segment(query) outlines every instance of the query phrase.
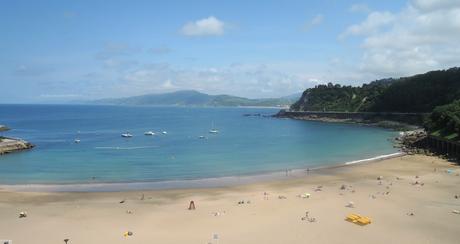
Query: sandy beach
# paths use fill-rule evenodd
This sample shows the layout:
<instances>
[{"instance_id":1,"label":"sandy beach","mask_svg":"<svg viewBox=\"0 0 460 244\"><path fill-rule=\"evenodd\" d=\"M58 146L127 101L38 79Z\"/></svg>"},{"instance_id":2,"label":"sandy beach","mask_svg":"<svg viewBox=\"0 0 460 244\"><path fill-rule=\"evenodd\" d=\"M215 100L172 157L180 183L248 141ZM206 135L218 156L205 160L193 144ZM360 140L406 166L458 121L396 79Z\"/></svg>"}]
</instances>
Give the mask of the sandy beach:
<instances>
[{"instance_id":1,"label":"sandy beach","mask_svg":"<svg viewBox=\"0 0 460 244\"><path fill-rule=\"evenodd\" d=\"M5 189L0 189L0 239L13 240L14 244L37 244L64 243L64 239L69 239L69 243L268 243L460 243L460 215L453 212L460 209L460 168L456 165L435 157L415 155L393 158L374 162L314 171L304 177L222 188L144 191L79 193L49 192L17 192ZM344 220L349 213L355 213L370 217L373 223L361 226ZM195 202L196 210L187 210L190 200ZM18 218L21 211L27 212L27 218ZM307 211L310 221L302 220ZM132 236L123 236L128 231L132 232ZM351 201L355 207L346 207Z\"/></svg>"}]
</instances>

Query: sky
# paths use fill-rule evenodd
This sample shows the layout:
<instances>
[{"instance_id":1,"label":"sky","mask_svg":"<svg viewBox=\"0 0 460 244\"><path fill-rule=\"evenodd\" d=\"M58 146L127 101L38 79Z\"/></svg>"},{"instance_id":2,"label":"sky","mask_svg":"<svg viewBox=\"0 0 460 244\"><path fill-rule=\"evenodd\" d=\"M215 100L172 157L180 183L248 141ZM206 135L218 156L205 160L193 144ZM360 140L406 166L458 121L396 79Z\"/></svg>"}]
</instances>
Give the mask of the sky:
<instances>
[{"instance_id":1,"label":"sky","mask_svg":"<svg viewBox=\"0 0 460 244\"><path fill-rule=\"evenodd\" d=\"M196 90L211 94L228 94L253 98L276 97L298 93L315 85L331 82L346 85L358 85L382 78L406 76L460 65L460 0L423 0L359 1L334 0L312 1L248 1L242 0L220 1L142 1L138 0L88 1L66 0L46 1L0 0L0 103L55 103L168 92L180 90Z\"/></svg>"}]
</instances>

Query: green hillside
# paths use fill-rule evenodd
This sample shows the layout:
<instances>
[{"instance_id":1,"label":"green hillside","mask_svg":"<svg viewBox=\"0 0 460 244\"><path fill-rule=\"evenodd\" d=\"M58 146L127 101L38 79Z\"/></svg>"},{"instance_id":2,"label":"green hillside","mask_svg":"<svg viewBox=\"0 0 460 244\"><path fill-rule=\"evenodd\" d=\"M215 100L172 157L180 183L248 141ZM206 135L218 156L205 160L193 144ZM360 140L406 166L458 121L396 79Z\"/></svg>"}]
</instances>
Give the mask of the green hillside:
<instances>
[{"instance_id":1,"label":"green hillside","mask_svg":"<svg viewBox=\"0 0 460 244\"><path fill-rule=\"evenodd\" d=\"M437 106L447 104L457 99L460 99L460 68L452 68L447 70L433 71L423 74L396 79L387 79L375 81L358 87L334 85L330 83L327 85L321 85L306 90L298 101L291 106L291 109L297 111L344 111L353 112L357 111L382 112L430 112Z\"/></svg>"},{"instance_id":2,"label":"green hillside","mask_svg":"<svg viewBox=\"0 0 460 244\"><path fill-rule=\"evenodd\" d=\"M386 79L384 80L374 81L369 84L365 84L359 87L347 86L342 86L338 84L334 84L330 83L326 85L319 85L314 88L307 89L299 100L291 106L291 110L300 111L342 111L346 112L367 111L371 109L377 97L381 96L384 91L395 81L392 79Z\"/></svg>"},{"instance_id":3,"label":"green hillside","mask_svg":"<svg viewBox=\"0 0 460 244\"><path fill-rule=\"evenodd\" d=\"M431 135L443 138L449 140L460 141L460 68L452 68L447 70L433 71L423 74L396 79L388 79L375 81L358 87L334 85L330 83L327 85L321 85L306 90L300 99L289 108L294 111L331 111L354 112L411 112L430 113L424 124L425 128Z\"/></svg>"},{"instance_id":4,"label":"green hillside","mask_svg":"<svg viewBox=\"0 0 460 244\"><path fill-rule=\"evenodd\" d=\"M449 140L460 141L460 100L456 100L451 103L444 105L436 107L425 122L425 128L430 131L432 135L443 138Z\"/></svg>"}]
</instances>

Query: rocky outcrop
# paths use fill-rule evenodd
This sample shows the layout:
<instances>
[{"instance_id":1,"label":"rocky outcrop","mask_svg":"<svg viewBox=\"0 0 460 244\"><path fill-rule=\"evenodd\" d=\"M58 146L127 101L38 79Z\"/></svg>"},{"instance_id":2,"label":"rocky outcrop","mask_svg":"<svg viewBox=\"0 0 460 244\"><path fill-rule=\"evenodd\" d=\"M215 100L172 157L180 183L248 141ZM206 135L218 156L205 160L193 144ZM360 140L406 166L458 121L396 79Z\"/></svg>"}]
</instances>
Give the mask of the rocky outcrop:
<instances>
[{"instance_id":1,"label":"rocky outcrop","mask_svg":"<svg viewBox=\"0 0 460 244\"><path fill-rule=\"evenodd\" d=\"M0 132L3 131L8 131L9 129L7 126L3 125L0 124Z\"/></svg>"},{"instance_id":2,"label":"rocky outcrop","mask_svg":"<svg viewBox=\"0 0 460 244\"><path fill-rule=\"evenodd\" d=\"M422 129L417 130L402 132L401 131L400 136L395 139L397 148L398 146L402 151L410 155L413 154L421 154L432 155L432 153L429 147L427 147L426 142L428 136L427 135L426 131Z\"/></svg>"},{"instance_id":3,"label":"rocky outcrop","mask_svg":"<svg viewBox=\"0 0 460 244\"><path fill-rule=\"evenodd\" d=\"M33 148L35 146L34 145L26 141L19 139L8 138L2 137L4 138L0 138L0 155L17 151L19 151Z\"/></svg>"}]
</instances>

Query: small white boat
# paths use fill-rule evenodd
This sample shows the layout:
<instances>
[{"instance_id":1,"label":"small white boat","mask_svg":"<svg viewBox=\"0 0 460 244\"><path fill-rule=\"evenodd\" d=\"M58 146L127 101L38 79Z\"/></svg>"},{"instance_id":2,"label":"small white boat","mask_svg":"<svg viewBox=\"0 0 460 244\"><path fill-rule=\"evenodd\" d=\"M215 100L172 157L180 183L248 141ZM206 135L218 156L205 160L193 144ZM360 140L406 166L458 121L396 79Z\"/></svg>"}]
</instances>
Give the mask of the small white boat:
<instances>
[{"instance_id":1,"label":"small white boat","mask_svg":"<svg viewBox=\"0 0 460 244\"><path fill-rule=\"evenodd\" d=\"M122 137L127 138L133 137L133 135L128 132L126 133L121 134Z\"/></svg>"},{"instance_id":2,"label":"small white boat","mask_svg":"<svg viewBox=\"0 0 460 244\"><path fill-rule=\"evenodd\" d=\"M161 133L166 135L168 133L165 131L161 131L163 132Z\"/></svg>"},{"instance_id":3,"label":"small white boat","mask_svg":"<svg viewBox=\"0 0 460 244\"><path fill-rule=\"evenodd\" d=\"M145 134L143 135L152 136L156 134L152 131L148 131L143 133Z\"/></svg>"},{"instance_id":4,"label":"small white boat","mask_svg":"<svg viewBox=\"0 0 460 244\"><path fill-rule=\"evenodd\" d=\"M216 129L215 130L214 121L212 124L212 129L209 130L209 133L214 134L216 134L220 132Z\"/></svg>"},{"instance_id":5,"label":"small white boat","mask_svg":"<svg viewBox=\"0 0 460 244\"><path fill-rule=\"evenodd\" d=\"M205 136L199 136L199 139L205 139Z\"/></svg>"},{"instance_id":6,"label":"small white boat","mask_svg":"<svg viewBox=\"0 0 460 244\"><path fill-rule=\"evenodd\" d=\"M75 139L74 138L74 143L78 144L79 142L80 144L81 140L79 138L80 131L77 131L77 135Z\"/></svg>"}]
</instances>

